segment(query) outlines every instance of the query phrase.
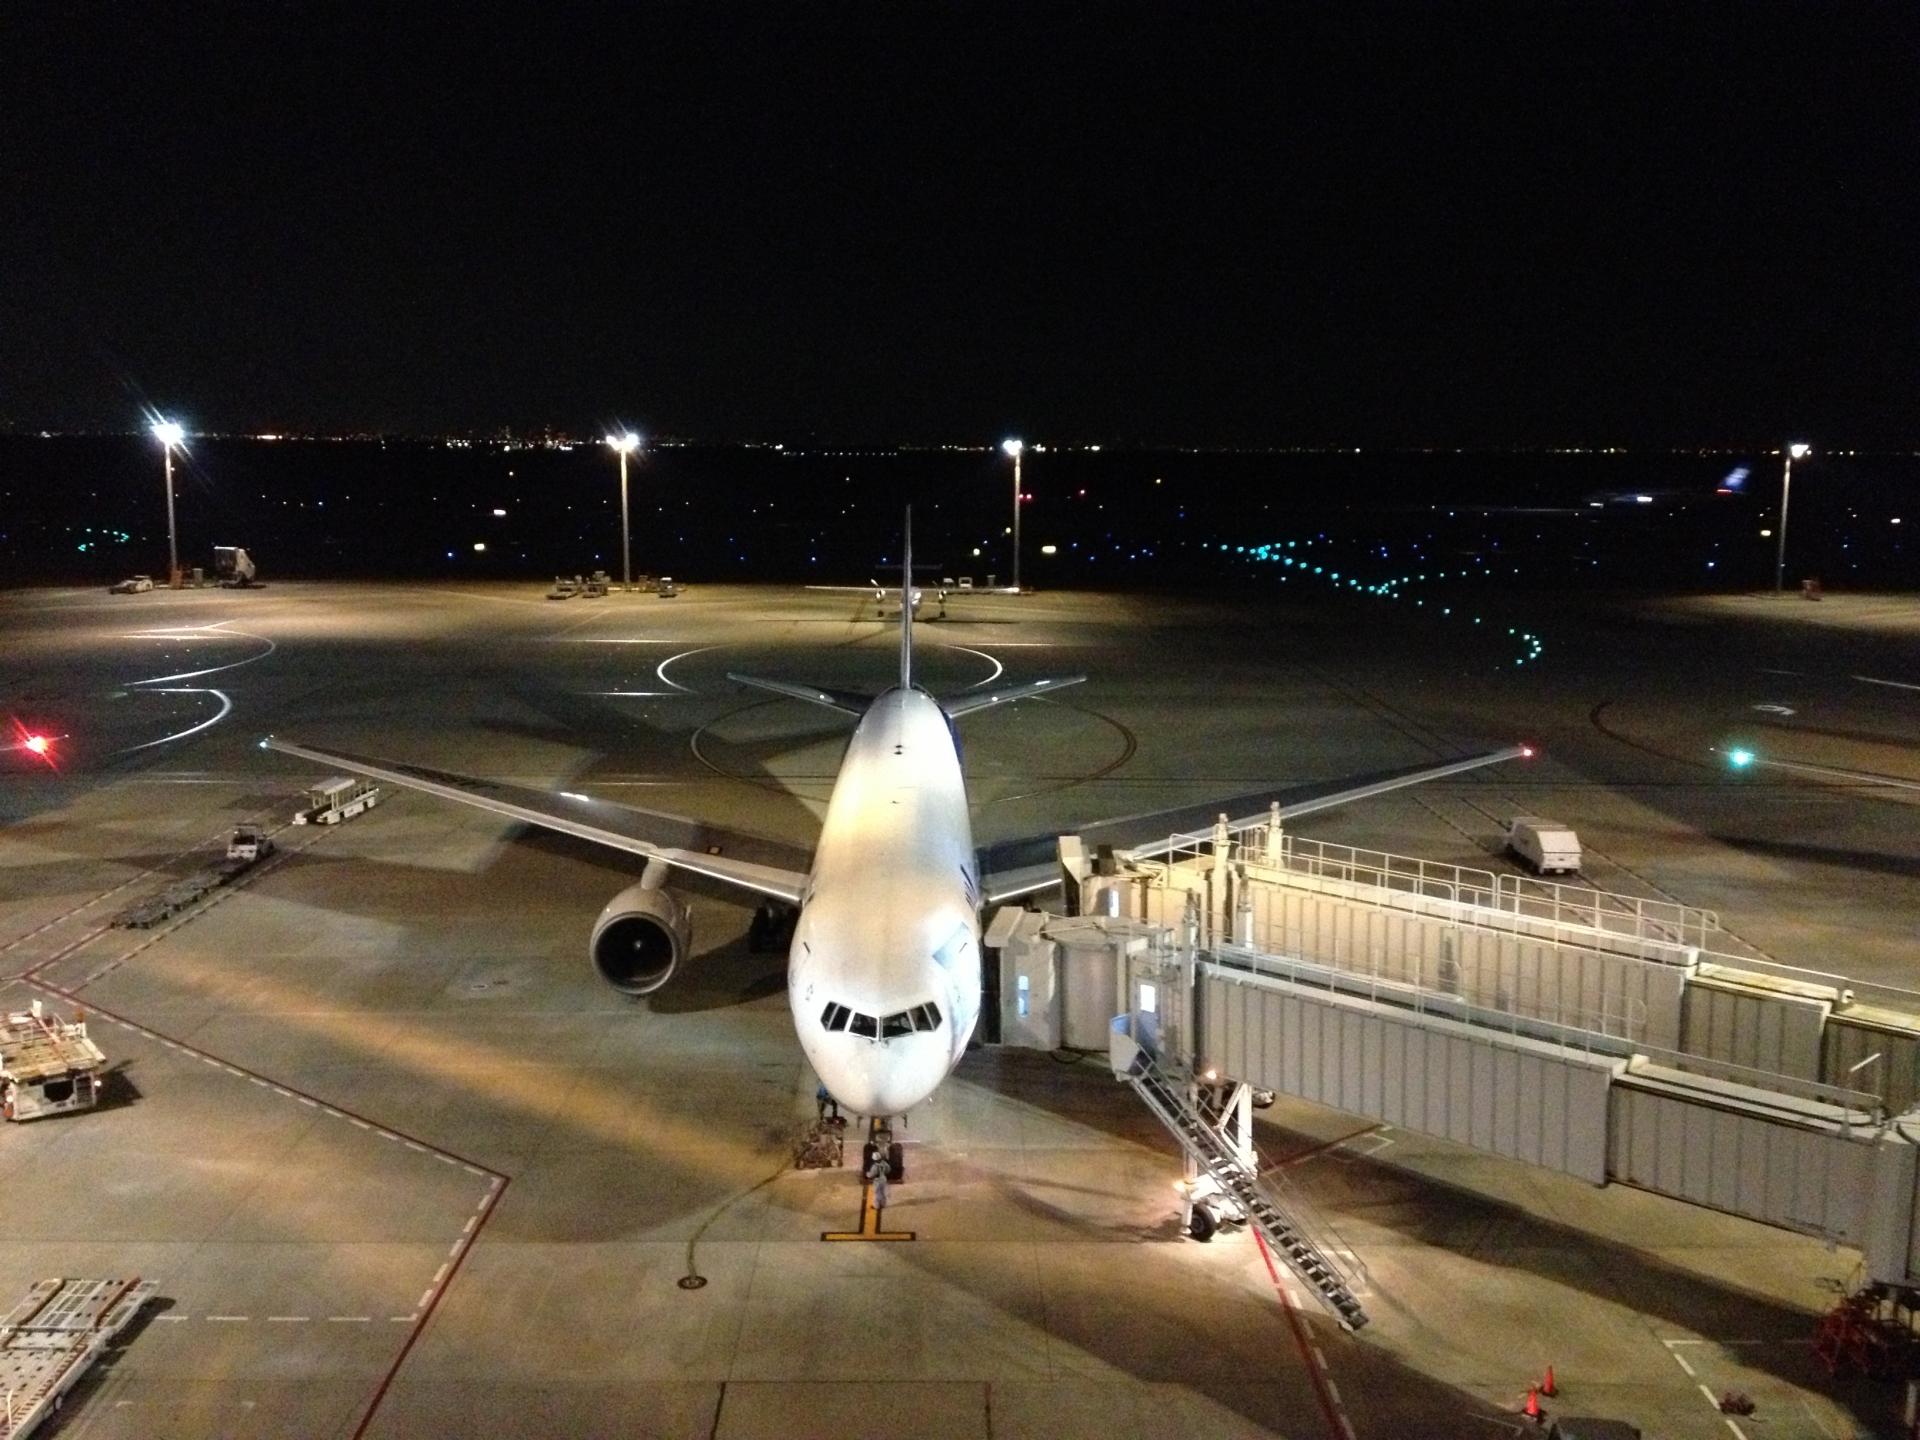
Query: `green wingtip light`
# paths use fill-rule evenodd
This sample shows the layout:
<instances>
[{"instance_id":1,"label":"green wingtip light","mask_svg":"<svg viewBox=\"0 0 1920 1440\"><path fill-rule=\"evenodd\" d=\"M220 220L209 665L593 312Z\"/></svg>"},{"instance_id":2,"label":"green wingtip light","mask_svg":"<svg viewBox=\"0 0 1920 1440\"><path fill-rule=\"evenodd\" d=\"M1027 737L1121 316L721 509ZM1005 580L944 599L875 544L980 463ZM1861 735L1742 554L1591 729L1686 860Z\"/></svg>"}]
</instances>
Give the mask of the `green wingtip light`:
<instances>
[{"instance_id":1,"label":"green wingtip light","mask_svg":"<svg viewBox=\"0 0 1920 1440\"><path fill-rule=\"evenodd\" d=\"M1754 752L1744 748L1736 748L1729 752L1728 757L1730 765L1736 770L1743 770L1751 767L1756 759Z\"/></svg>"}]
</instances>

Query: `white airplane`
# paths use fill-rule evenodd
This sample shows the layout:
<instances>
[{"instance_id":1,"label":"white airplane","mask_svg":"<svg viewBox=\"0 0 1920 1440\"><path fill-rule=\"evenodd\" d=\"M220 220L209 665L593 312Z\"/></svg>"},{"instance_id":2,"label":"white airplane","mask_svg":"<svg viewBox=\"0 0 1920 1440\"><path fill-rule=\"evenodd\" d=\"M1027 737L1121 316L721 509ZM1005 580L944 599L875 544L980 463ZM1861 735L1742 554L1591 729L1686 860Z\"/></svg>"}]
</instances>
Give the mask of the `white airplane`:
<instances>
[{"instance_id":1,"label":"white airplane","mask_svg":"<svg viewBox=\"0 0 1920 1440\"><path fill-rule=\"evenodd\" d=\"M646 857L642 878L607 904L592 928L588 952L602 979L630 996L648 995L667 983L692 946L688 908L664 884L674 868L724 882L798 910L789 951L788 994L798 1038L819 1079L841 1106L879 1121L901 1116L931 1097L962 1057L980 1016L982 909L1060 884L1056 837L1050 834L978 851L972 839L970 810L954 721L977 711L1059 691L1086 678L1043 679L941 702L913 683L912 607L902 607L898 683L873 698L733 673L734 681L858 716L810 859L776 842L566 791L550 792L305 746L268 736L263 747L479 807L503 816ZM1075 828L1089 841L1115 843L1141 859L1167 853L1172 833L1205 825L1234 805L1266 818L1269 792ZM1282 819L1531 753L1514 747L1280 807ZM908 535L902 589L911 590L911 539Z\"/></svg>"}]
</instances>

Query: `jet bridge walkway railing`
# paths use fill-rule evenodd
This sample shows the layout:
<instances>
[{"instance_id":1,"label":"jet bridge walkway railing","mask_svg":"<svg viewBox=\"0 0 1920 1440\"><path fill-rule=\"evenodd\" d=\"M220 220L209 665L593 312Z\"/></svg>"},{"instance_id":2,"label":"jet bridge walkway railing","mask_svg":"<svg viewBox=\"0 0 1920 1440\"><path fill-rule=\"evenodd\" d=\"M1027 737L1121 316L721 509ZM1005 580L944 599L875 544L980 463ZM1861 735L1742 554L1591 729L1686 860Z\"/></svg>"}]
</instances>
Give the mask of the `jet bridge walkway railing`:
<instances>
[{"instance_id":1,"label":"jet bridge walkway railing","mask_svg":"<svg viewBox=\"0 0 1920 1440\"><path fill-rule=\"evenodd\" d=\"M1130 1015L1114 1020L1111 1058L1116 1075L1130 1085L1188 1154L1237 1205L1277 1258L1324 1301L1345 1330L1356 1331L1367 1323L1367 1316L1354 1294L1352 1269L1335 1258L1332 1246L1314 1235L1318 1228L1301 1213L1298 1205L1285 1206L1263 1183L1258 1170L1189 1098L1190 1077L1164 1066L1150 1046L1135 1039Z\"/></svg>"}]
</instances>

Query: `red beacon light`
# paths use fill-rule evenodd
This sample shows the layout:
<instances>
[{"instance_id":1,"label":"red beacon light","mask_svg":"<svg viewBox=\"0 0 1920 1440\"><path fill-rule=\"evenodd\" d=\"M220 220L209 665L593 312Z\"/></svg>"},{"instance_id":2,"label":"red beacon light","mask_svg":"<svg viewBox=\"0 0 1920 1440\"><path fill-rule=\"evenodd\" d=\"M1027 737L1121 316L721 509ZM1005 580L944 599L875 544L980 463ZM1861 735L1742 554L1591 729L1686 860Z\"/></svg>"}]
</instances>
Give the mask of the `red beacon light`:
<instances>
[{"instance_id":1,"label":"red beacon light","mask_svg":"<svg viewBox=\"0 0 1920 1440\"><path fill-rule=\"evenodd\" d=\"M1519 746L1519 756L1523 759L1531 759L1535 757L1536 753L1536 748L1530 744L1523 744Z\"/></svg>"},{"instance_id":2,"label":"red beacon light","mask_svg":"<svg viewBox=\"0 0 1920 1440\"><path fill-rule=\"evenodd\" d=\"M46 736L36 734L27 736L23 743L24 748L35 755L44 757L50 752L51 742Z\"/></svg>"}]
</instances>

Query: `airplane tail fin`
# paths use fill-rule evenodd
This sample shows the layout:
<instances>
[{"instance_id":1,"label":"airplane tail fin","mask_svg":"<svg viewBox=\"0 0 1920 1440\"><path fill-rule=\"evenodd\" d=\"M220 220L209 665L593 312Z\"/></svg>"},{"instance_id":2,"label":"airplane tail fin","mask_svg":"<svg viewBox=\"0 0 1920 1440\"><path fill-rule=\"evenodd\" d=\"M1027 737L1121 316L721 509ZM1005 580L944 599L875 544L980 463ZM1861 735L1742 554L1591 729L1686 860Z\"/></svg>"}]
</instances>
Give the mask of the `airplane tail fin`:
<instances>
[{"instance_id":1,"label":"airplane tail fin","mask_svg":"<svg viewBox=\"0 0 1920 1440\"><path fill-rule=\"evenodd\" d=\"M911 506L906 507L903 549L903 565L901 595L900 689L912 689L912 630L914 609L911 528Z\"/></svg>"}]
</instances>

